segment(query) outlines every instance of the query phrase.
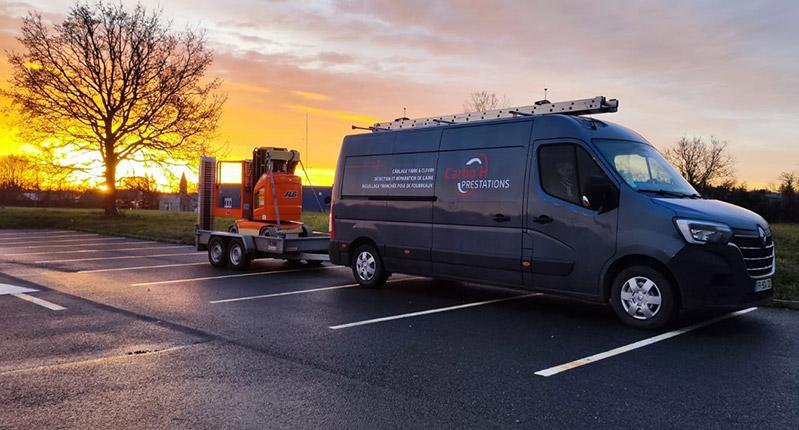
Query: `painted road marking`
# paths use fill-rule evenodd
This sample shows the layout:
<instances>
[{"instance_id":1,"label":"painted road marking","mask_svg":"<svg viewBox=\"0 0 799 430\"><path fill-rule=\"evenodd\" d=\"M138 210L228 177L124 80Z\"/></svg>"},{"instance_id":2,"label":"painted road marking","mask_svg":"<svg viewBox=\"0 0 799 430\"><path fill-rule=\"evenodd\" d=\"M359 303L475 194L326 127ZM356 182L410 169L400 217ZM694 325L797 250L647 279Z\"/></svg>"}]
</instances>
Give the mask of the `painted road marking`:
<instances>
[{"instance_id":1,"label":"painted road marking","mask_svg":"<svg viewBox=\"0 0 799 430\"><path fill-rule=\"evenodd\" d=\"M22 235L15 237L4 237L0 239L5 240L23 240L29 241L44 242L49 241L53 239L68 239L87 238L91 238L96 237L101 235L94 233L81 233L79 234L73 234L55 235L49 236L45 235L37 236L30 236Z\"/></svg>"},{"instance_id":2,"label":"painted road marking","mask_svg":"<svg viewBox=\"0 0 799 430\"><path fill-rule=\"evenodd\" d=\"M293 291L259 295L209 301L210 304L215 304L233 302L268 298L316 292L339 289L356 287L360 285L356 283L354 284L350 284L327 287ZM408 278L403 278L390 281L386 283L394 283L411 280L422 279L421 277L410 277Z\"/></svg>"},{"instance_id":3,"label":"painted road marking","mask_svg":"<svg viewBox=\"0 0 799 430\"><path fill-rule=\"evenodd\" d=\"M35 245L29 246L15 247L15 249L28 249L51 248L61 248L65 247L86 246L114 246L123 245L144 244L159 243L154 241L133 241L129 242L91 242L78 244L46 245Z\"/></svg>"},{"instance_id":4,"label":"painted road marking","mask_svg":"<svg viewBox=\"0 0 799 430\"><path fill-rule=\"evenodd\" d=\"M59 311L66 310L66 308L51 302L28 295L28 294L23 293L21 294L16 294L13 296L27 301L49 309L55 311Z\"/></svg>"},{"instance_id":5,"label":"painted road marking","mask_svg":"<svg viewBox=\"0 0 799 430\"><path fill-rule=\"evenodd\" d=\"M0 283L0 295L10 295L26 293L32 292L36 292L39 290L29 288L21 287L13 285Z\"/></svg>"},{"instance_id":6,"label":"painted road marking","mask_svg":"<svg viewBox=\"0 0 799 430\"><path fill-rule=\"evenodd\" d=\"M128 259L147 258L164 257L175 256L198 255L204 254L204 252L192 252L190 253L157 254L146 255L124 256L102 257L83 258L75 259L51 260L47 260L35 261L34 264L55 263L77 262L88 261L98 261L109 260Z\"/></svg>"},{"instance_id":7,"label":"painted road marking","mask_svg":"<svg viewBox=\"0 0 799 430\"><path fill-rule=\"evenodd\" d=\"M11 235L0 236L0 239L6 240L25 239L33 239L44 240L56 238L70 238L83 237L98 236L98 233L76 232L63 232L65 233L47 234L37 234L39 235L32 234L18 233Z\"/></svg>"},{"instance_id":8,"label":"painted road marking","mask_svg":"<svg viewBox=\"0 0 799 430\"><path fill-rule=\"evenodd\" d=\"M284 296L308 293L331 290L356 287L360 284L346 284L348 285L343 285L319 288L302 290L285 292L252 296L228 299L209 301L210 304L215 304L250 300Z\"/></svg>"},{"instance_id":9,"label":"painted road marking","mask_svg":"<svg viewBox=\"0 0 799 430\"><path fill-rule=\"evenodd\" d=\"M111 272L122 271L135 270L154 269L158 268L179 267L183 266L206 265L210 264L207 262L197 262L195 263L187 263L165 264L161 265L141 266L130 267L112 268L101 269L87 270L82 270L75 273L94 273Z\"/></svg>"},{"instance_id":10,"label":"painted road marking","mask_svg":"<svg viewBox=\"0 0 799 430\"><path fill-rule=\"evenodd\" d=\"M0 284L0 295L10 295L35 304L56 311L66 310L66 308L51 302L31 296L27 293L37 292L39 290L6 284Z\"/></svg>"},{"instance_id":11,"label":"painted road marking","mask_svg":"<svg viewBox=\"0 0 799 430\"><path fill-rule=\"evenodd\" d=\"M337 268L340 266L327 266L323 267L302 268L282 270L257 272L253 272L236 274L191 278L163 281L159 281L131 284L131 286L144 286L159 285L199 281L243 277L274 274L287 273L301 271L324 270Z\"/></svg>"},{"instance_id":12,"label":"painted road marking","mask_svg":"<svg viewBox=\"0 0 799 430\"><path fill-rule=\"evenodd\" d=\"M715 323L751 312L757 309L757 307L752 307L730 313L702 322L687 326L683 328L668 332L604 352L563 364L535 372L536 375L547 377L569 370L608 358L678 336Z\"/></svg>"},{"instance_id":13,"label":"painted road marking","mask_svg":"<svg viewBox=\"0 0 799 430\"><path fill-rule=\"evenodd\" d=\"M460 305L438 308L415 312L372 319L339 325L331 326L328 328L335 330L377 323L394 320L432 314L467 308L514 300L532 297L542 295L541 293L531 293L522 295L484 301L468 303Z\"/></svg>"},{"instance_id":14,"label":"painted road marking","mask_svg":"<svg viewBox=\"0 0 799 430\"><path fill-rule=\"evenodd\" d=\"M18 245L29 245L32 243L40 243L44 244L59 243L73 242L90 241L106 241L123 240L127 240L130 238L120 237L103 238L97 237L91 237L93 238L71 239L61 239L50 241L27 241L7 243L0 242L0 247L8 247Z\"/></svg>"},{"instance_id":15,"label":"painted road marking","mask_svg":"<svg viewBox=\"0 0 799 430\"><path fill-rule=\"evenodd\" d=\"M183 248L192 248L194 246L186 245L175 246L140 247L112 249L100 249L78 250L52 251L44 251L25 253L20 253L4 254L7 256L23 256L27 255L58 254L83 253L104 252L110 252L142 250L170 249Z\"/></svg>"},{"instance_id":16,"label":"painted road marking","mask_svg":"<svg viewBox=\"0 0 799 430\"><path fill-rule=\"evenodd\" d=\"M29 237L45 237L48 235L43 233L59 234L68 233L77 233L72 231L66 230L56 230L52 231L44 230L39 230L27 232L22 231L6 232L0 233L0 239L9 236L18 236L22 238Z\"/></svg>"}]
</instances>

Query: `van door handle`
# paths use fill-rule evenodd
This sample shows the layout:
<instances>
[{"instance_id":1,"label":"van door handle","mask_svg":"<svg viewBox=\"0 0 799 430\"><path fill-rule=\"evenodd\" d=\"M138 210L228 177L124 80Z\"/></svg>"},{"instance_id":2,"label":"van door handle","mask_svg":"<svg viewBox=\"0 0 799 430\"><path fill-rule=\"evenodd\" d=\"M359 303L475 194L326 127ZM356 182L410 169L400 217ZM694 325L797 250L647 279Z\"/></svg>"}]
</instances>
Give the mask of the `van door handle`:
<instances>
[{"instance_id":1,"label":"van door handle","mask_svg":"<svg viewBox=\"0 0 799 430\"><path fill-rule=\"evenodd\" d=\"M505 215L501 214L496 214L493 218L494 221L499 222L505 222L510 221L510 216Z\"/></svg>"},{"instance_id":2,"label":"van door handle","mask_svg":"<svg viewBox=\"0 0 799 430\"><path fill-rule=\"evenodd\" d=\"M540 216L533 218L532 221L536 223L543 224L549 223L553 222L553 218L547 215L540 215Z\"/></svg>"}]
</instances>

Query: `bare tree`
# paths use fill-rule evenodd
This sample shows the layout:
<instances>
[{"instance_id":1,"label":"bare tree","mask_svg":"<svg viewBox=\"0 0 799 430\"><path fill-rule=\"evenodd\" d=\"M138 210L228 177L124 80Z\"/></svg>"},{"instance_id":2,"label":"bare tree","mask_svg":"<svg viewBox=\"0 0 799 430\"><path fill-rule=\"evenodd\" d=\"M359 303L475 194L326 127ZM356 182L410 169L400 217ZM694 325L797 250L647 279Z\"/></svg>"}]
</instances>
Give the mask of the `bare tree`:
<instances>
[{"instance_id":1,"label":"bare tree","mask_svg":"<svg viewBox=\"0 0 799 430\"><path fill-rule=\"evenodd\" d=\"M13 189L22 190L33 188L36 183L32 177L31 173L36 163L29 157L22 155L12 155L0 156L0 189L7 190Z\"/></svg>"},{"instance_id":2,"label":"bare tree","mask_svg":"<svg viewBox=\"0 0 799 430\"><path fill-rule=\"evenodd\" d=\"M779 178L780 183L779 190L781 195L780 208L780 217L782 221L787 221L794 222L799 221L799 195L796 194L799 190L799 175L795 172L787 172L780 173Z\"/></svg>"},{"instance_id":3,"label":"bare tree","mask_svg":"<svg viewBox=\"0 0 799 430\"><path fill-rule=\"evenodd\" d=\"M105 4L101 2L91 6L79 2L73 6L62 23L48 27L39 14L31 13L23 20L21 42L26 52L7 54L12 68L11 89L5 92L19 110L31 133L29 139L79 151L90 151L100 155L105 169L104 177L107 190L105 209L107 215L116 215L116 168L122 160L165 163L196 156L199 151L207 151L207 142L216 128L225 97L216 93L222 81L202 79L214 57L206 47L203 34L192 31L174 33L160 16L160 11L148 12L140 4L129 11L120 4Z\"/></svg>"},{"instance_id":4,"label":"bare tree","mask_svg":"<svg viewBox=\"0 0 799 430\"><path fill-rule=\"evenodd\" d=\"M797 189L799 186L799 176L794 172L789 172L781 172L778 178L780 182L779 193L792 195L796 193Z\"/></svg>"},{"instance_id":5,"label":"bare tree","mask_svg":"<svg viewBox=\"0 0 799 430\"><path fill-rule=\"evenodd\" d=\"M498 97L495 93L490 93L484 90L471 93L468 99L463 104L463 108L465 112L470 112L483 111L504 108L510 106L510 102L507 96Z\"/></svg>"},{"instance_id":6,"label":"bare tree","mask_svg":"<svg viewBox=\"0 0 799 430\"><path fill-rule=\"evenodd\" d=\"M734 160L727 150L727 142L711 136L709 145L700 137L689 138L685 137L680 138L676 144L665 151L664 155L678 170L687 181L700 191L706 191L712 184L727 182L732 179L734 172Z\"/></svg>"}]
</instances>

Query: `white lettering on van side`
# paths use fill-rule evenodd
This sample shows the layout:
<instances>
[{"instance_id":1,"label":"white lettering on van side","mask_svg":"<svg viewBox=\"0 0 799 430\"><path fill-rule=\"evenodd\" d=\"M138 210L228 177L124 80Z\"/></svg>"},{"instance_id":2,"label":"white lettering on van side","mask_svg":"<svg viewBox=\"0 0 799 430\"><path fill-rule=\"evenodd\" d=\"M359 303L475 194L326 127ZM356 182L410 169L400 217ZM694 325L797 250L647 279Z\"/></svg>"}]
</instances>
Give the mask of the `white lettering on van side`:
<instances>
[{"instance_id":1,"label":"white lettering on van side","mask_svg":"<svg viewBox=\"0 0 799 430\"><path fill-rule=\"evenodd\" d=\"M435 173L435 167L423 167L391 168L391 175L382 175L372 176L372 183L361 183L361 189L366 190L417 189L431 189L434 187Z\"/></svg>"}]
</instances>

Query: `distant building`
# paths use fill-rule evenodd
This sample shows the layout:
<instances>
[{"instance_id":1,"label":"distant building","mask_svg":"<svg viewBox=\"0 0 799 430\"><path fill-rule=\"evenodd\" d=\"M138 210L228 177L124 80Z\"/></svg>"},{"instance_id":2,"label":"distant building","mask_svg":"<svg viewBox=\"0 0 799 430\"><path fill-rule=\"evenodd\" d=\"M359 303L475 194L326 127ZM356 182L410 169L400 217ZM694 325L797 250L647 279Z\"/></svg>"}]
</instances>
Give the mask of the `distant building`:
<instances>
[{"instance_id":1,"label":"distant building","mask_svg":"<svg viewBox=\"0 0 799 430\"><path fill-rule=\"evenodd\" d=\"M194 212L197 207L197 197L196 193L161 193L158 198L158 209L162 211L187 212Z\"/></svg>"}]
</instances>

